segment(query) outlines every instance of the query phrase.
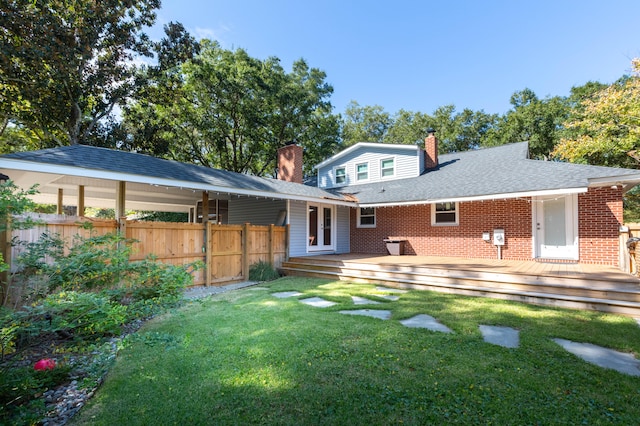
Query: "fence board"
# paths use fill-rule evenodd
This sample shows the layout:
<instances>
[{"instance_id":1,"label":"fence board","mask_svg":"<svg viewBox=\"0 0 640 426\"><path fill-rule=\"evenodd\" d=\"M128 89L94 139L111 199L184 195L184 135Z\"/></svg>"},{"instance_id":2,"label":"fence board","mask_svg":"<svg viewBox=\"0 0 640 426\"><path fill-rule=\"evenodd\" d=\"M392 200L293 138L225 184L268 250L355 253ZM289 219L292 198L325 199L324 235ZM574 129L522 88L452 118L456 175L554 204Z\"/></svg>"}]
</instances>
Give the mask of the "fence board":
<instances>
[{"instance_id":1,"label":"fence board","mask_svg":"<svg viewBox=\"0 0 640 426\"><path fill-rule=\"evenodd\" d=\"M27 242L37 242L44 232L59 234L68 244L72 244L76 235L86 237L120 231L128 239L133 240L130 261L142 260L152 255L159 261L176 265L185 265L200 260L205 262L207 268L194 272L194 285L220 284L248 279L248 270L251 265L260 261L269 262L276 268L281 266L286 257L288 228L276 226L234 225L220 225L212 223L184 223L124 221L118 226L117 221L53 215L38 216L45 222L29 230L12 230L12 237ZM91 222L94 229L90 230L82 228L82 222ZM20 247L14 247L12 253L16 256L20 252Z\"/></svg>"}]
</instances>

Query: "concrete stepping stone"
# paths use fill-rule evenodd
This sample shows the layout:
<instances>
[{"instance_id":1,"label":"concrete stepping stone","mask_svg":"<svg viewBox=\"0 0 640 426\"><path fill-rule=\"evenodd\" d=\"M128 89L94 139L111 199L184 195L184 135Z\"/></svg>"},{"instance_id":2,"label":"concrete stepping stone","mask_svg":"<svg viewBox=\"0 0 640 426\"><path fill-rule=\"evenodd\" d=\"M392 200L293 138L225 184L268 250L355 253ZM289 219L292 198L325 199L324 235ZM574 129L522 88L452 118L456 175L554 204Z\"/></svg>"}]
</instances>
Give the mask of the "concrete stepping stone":
<instances>
[{"instance_id":1,"label":"concrete stepping stone","mask_svg":"<svg viewBox=\"0 0 640 426\"><path fill-rule=\"evenodd\" d=\"M273 293L271 295L277 298L283 298L296 297L301 295L302 293L295 291L287 291L283 292L279 292Z\"/></svg>"},{"instance_id":2,"label":"concrete stepping stone","mask_svg":"<svg viewBox=\"0 0 640 426\"><path fill-rule=\"evenodd\" d=\"M375 301L365 298L356 296L352 296L353 303L356 305L364 305L375 304L379 304L382 302Z\"/></svg>"},{"instance_id":3,"label":"concrete stepping stone","mask_svg":"<svg viewBox=\"0 0 640 426\"><path fill-rule=\"evenodd\" d=\"M376 297L378 297L391 301L395 301L399 300L399 296L393 295L376 295Z\"/></svg>"},{"instance_id":4,"label":"concrete stepping stone","mask_svg":"<svg viewBox=\"0 0 640 426\"><path fill-rule=\"evenodd\" d=\"M391 288L380 286L375 287L376 291L392 293L405 293L408 291L406 290L399 289L393 288Z\"/></svg>"},{"instance_id":5,"label":"concrete stepping stone","mask_svg":"<svg viewBox=\"0 0 640 426\"><path fill-rule=\"evenodd\" d=\"M640 361L636 359L630 354L616 351L588 343L578 343L567 340L556 338L554 341L568 351L573 354L590 363L597 365L601 367L615 370L619 372L633 376L640 376Z\"/></svg>"},{"instance_id":6,"label":"concrete stepping stone","mask_svg":"<svg viewBox=\"0 0 640 426\"><path fill-rule=\"evenodd\" d=\"M510 327L496 326L480 325L479 328L485 342L509 348L517 348L519 345L519 331Z\"/></svg>"},{"instance_id":7,"label":"concrete stepping stone","mask_svg":"<svg viewBox=\"0 0 640 426\"><path fill-rule=\"evenodd\" d=\"M312 298L302 299L301 298L300 302L311 306L318 307L322 308L329 307L336 305L336 303L334 302L329 301L319 297L310 297Z\"/></svg>"},{"instance_id":8,"label":"concrete stepping stone","mask_svg":"<svg viewBox=\"0 0 640 426\"><path fill-rule=\"evenodd\" d=\"M343 310L338 312L342 314L366 316L380 319L387 320L391 318L391 311L385 310L379 310L362 309L358 310Z\"/></svg>"},{"instance_id":9,"label":"concrete stepping stone","mask_svg":"<svg viewBox=\"0 0 640 426\"><path fill-rule=\"evenodd\" d=\"M423 328L428 329L432 331L437 331L447 333L452 333L453 331L444 325L440 323L433 317L429 315L425 314L419 314L415 316L405 320L401 320L400 323L407 327L414 328Z\"/></svg>"}]
</instances>

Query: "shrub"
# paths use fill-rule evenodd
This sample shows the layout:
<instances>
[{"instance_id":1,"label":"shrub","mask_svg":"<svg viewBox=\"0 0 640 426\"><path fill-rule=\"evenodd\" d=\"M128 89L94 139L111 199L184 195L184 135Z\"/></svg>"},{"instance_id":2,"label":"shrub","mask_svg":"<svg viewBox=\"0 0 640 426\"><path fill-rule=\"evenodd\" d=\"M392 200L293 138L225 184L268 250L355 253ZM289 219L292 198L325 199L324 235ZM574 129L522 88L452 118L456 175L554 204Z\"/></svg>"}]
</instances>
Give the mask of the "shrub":
<instances>
[{"instance_id":1,"label":"shrub","mask_svg":"<svg viewBox=\"0 0 640 426\"><path fill-rule=\"evenodd\" d=\"M259 261L259 262L252 264L249 269L249 280L254 281L270 281L279 278L279 274L273 267L269 262Z\"/></svg>"},{"instance_id":2,"label":"shrub","mask_svg":"<svg viewBox=\"0 0 640 426\"><path fill-rule=\"evenodd\" d=\"M0 404L3 408L0 412L0 424L38 424L46 412L43 401L34 400L44 391L53 388L68 381L71 368L66 365L58 365L55 369L43 371L35 371L32 366L5 368L0 369Z\"/></svg>"},{"instance_id":3,"label":"shrub","mask_svg":"<svg viewBox=\"0 0 640 426\"><path fill-rule=\"evenodd\" d=\"M111 233L103 235L86 238L76 235L72 246L69 250L69 254L58 258L50 265L44 266L44 272L50 276L50 289L74 290L94 290L115 287L126 274L129 267L129 259L131 252L131 242L118 233Z\"/></svg>"}]
</instances>

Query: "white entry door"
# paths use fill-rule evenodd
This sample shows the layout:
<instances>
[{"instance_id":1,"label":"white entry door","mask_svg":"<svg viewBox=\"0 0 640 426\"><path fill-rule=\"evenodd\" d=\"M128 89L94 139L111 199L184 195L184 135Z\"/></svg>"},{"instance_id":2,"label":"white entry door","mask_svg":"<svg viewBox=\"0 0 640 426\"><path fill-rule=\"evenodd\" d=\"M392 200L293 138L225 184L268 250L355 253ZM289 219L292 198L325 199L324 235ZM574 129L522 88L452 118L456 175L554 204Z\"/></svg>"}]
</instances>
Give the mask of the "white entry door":
<instances>
[{"instance_id":1,"label":"white entry door","mask_svg":"<svg viewBox=\"0 0 640 426\"><path fill-rule=\"evenodd\" d=\"M534 211L535 243L535 257L541 258L558 259L578 260L578 229L577 194L550 197L539 197L534 199L536 207Z\"/></svg>"},{"instance_id":2,"label":"white entry door","mask_svg":"<svg viewBox=\"0 0 640 426\"><path fill-rule=\"evenodd\" d=\"M308 204L308 250L311 251L333 250L335 237L334 234L334 207L329 205L315 204Z\"/></svg>"}]
</instances>

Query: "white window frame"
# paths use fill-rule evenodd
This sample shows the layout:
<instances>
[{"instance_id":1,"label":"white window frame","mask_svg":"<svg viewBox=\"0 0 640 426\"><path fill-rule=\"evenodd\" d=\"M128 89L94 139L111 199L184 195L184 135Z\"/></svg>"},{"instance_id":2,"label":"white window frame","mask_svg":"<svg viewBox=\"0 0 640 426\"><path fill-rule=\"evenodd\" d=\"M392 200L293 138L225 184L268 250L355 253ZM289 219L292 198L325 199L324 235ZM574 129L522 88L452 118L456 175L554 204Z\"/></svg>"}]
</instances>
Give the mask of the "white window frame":
<instances>
[{"instance_id":1,"label":"white window frame","mask_svg":"<svg viewBox=\"0 0 640 426\"><path fill-rule=\"evenodd\" d=\"M443 213L449 213L453 212L455 215L455 222L450 222L436 223L436 217L438 213L436 212L436 208L438 204L445 204L449 202L442 202L438 203L431 204L431 226L459 226L459 221L460 211L459 202L452 202L454 205L454 210L450 211L442 212Z\"/></svg>"},{"instance_id":2,"label":"white window frame","mask_svg":"<svg viewBox=\"0 0 640 426\"><path fill-rule=\"evenodd\" d=\"M385 158L381 158L380 161L380 170L379 175L380 173L380 179L390 179L395 177L396 175L396 166L397 164L396 157L387 157ZM390 160L393 162L393 172L392 174L388 176L384 176L383 173L383 162L387 161Z\"/></svg>"},{"instance_id":3,"label":"white window frame","mask_svg":"<svg viewBox=\"0 0 640 426\"><path fill-rule=\"evenodd\" d=\"M357 210L357 228L375 228L377 223L376 216L376 208L374 207L370 207L373 211L373 215L362 215L362 209L368 208L366 207L358 207ZM374 223L372 224L362 224L361 222L361 218L364 217L370 217L373 216L373 219Z\"/></svg>"},{"instance_id":4,"label":"white window frame","mask_svg":"<svg viewBox=\"0 0 640 426\"><path fill-rule=\"evenodd\" d=\"M362 182L369 181L370 175L370 171L369 162L361 162L355 164L355 168L356 180L358 182ZM360 178L360 173L358 170L359 166L366 166L366 178Z\"/></svg>"},{"instance_id":5,"label":"white window frame","mask_svg":"<svg viewBox=\"0 0 640 426\"><path fill-rule=\"evenodd\" d=\"M334 180L334 186L338 186L347 185L347 170L346 166L337 166L333 168ZM338 173L337 175L338 170L343 170L344 172L344 176L343 174L344 181L342 182L338 182Z\"/></svg>"}]
</instances>

